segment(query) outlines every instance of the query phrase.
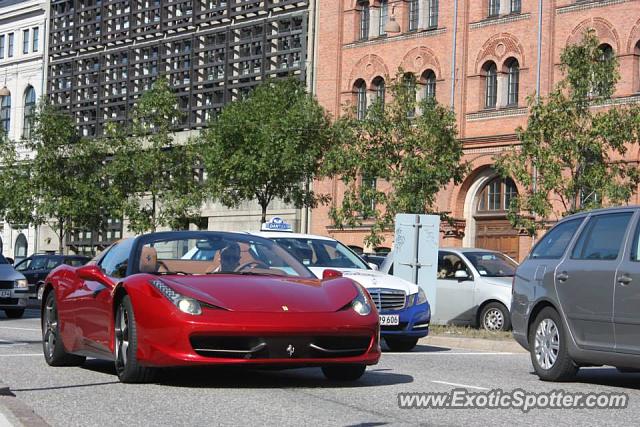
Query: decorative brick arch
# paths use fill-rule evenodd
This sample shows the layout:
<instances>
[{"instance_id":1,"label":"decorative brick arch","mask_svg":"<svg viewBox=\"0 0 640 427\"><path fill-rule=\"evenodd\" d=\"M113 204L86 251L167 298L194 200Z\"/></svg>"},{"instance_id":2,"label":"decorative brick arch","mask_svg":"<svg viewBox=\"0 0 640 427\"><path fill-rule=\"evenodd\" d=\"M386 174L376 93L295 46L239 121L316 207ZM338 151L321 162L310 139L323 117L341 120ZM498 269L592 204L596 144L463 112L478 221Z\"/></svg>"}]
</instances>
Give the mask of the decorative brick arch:
<instances>
[{"instance_id":1,"label":"decorative brick arch","mask_svg":"<svg viewBox=\"0 0 640 427\"><path fill-rule=\"evenodd\" d=\"M409 51L404 57L401 63L401 68L406 72L411 72L418 76L420 76L425 70L430 69L434 71L438 80L442 78L441 68L440 63L432 50L426 47L418 47Z\"/></svg>"},{"instance_id":2,"label":"decorative brick arch","mask_svg":"<svg viewBox=\"0 0 640 427\"><path fill-rule=\"evenodd\" d=\"M631 30L627 45L627 54L633 54L635 50L636 45L640 42L640 19L639 19Z\"/></svg>"},{"instance_id":3,"label":"decorative brick arch","mask_svg":"<svg viewBox=\"0 0 640 427\"><path fill-rule=\"evenodd\" d=\"M475 63L475 73L480 74L482 66L488 61L494 61L499 69L502 67L503 62L507 59L512 57L517 59L521 68L526 68L524 49L515 36L508 33L502 33L493 36L486 41L477 56Z\"/></svg>"},{"instance_id":4,"label":"decorative brick arch","mask_svg":"<svg viewBox=\"0 0 640 427\"><path fill-rule=\"evenodd\" d=\"M345 91L350 91L355 81L359 79L363 79L367 82L371 82L375 77L380 76L384 78L389 75L388 68L384 62L378 55L370 54L360 59L353 68L348 82Z\"/></svg>"},{"instance_id":5,"label":"decorative brick arch","mask_svg":"<svg viewBox=\"0 0 640 427\"><path fill-rule=\"evenodd\" d=\"M591 29L595 30L597 36L600 40L601 43L606 43L612 46L616 54L621 53L620 37L619 37L618 33L612 24L604 18L594 17L596 18L590 18L583 21L573 30L567 40L567 45L581 43L583 35L586 30Z\"/></svg>"},{"instance_id":6,"label":"decorative brick arch","mask_svg":"<svg viewBox=\"0 0 640 427\"><path fill-rule=\"evenodd\" d=\"M465 202L468 191L475 182L479 174L493 167L495 163L494 157L495 153L479 155L469 162L470 172L461 185L455 187L449 202L450 203L449 210L454 218L464 218Z\"/></svg>"}]
</instances>

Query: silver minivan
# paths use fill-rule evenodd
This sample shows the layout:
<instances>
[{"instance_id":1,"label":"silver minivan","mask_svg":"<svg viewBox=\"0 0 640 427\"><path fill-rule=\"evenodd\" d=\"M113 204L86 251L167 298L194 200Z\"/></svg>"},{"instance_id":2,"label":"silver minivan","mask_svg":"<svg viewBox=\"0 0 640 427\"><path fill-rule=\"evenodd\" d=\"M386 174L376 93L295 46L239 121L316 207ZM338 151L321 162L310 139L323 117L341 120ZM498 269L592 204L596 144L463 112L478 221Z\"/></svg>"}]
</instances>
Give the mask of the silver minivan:
<instances>
[{"instance_id":1,"label":"silver minivan","mask_svg":"<svg viewBox=\"0 0 640 427\"><path fill-rule=\"evenodd\" d=\"M438 266L435 304L432 303L431 324L450 324L476 326L492 331L509 330L511 326L509 308L511 304L511 286L517 263L503 253L484 249L470 248L441 248L438 252ZM381 271L393 275L393 251L381 266Z\"/></svg>"},{"instance_id":2,"label":"silver minivan","mask_svg":"<svg viewBox=\"0 0 640 427\"><path fill-rule=\"evenodd\" d=\"M24 275L16 271L12 265L0 254L0 310L4 310L8 318L19 318L23 316L27 303L29 295L28 283Z\"/></svg>"},{"instance_id":3,"label":"silver minivan","mask_svg":"<svg viewBox=\"0 0 640 427\"><path fill-rule=\"evenodd\" d=\"M511 312L514 338L529 351L535 372L543 380L558 381L571 379L581 366L611 365L622 371L640 370L640 222L640 207L623 207L597 210L570 216L562 220L544 235L517 270L514 282Z\"/></svg>"}]
</instances>

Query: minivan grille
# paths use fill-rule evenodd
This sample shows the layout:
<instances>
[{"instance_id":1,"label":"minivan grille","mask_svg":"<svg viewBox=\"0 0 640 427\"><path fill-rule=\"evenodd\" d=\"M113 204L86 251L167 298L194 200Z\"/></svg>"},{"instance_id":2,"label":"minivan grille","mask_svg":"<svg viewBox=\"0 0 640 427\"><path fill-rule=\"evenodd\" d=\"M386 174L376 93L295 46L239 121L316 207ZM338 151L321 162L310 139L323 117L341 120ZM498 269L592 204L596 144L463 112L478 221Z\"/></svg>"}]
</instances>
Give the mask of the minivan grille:
<instances>
[{"instance_id":1,"label":"minivan grille","mask_svg":"<svg viewBox=\"0 0 640 427\"><path fill-rule=\"evenodd\" d=\"M406 295L404 291L391 289L368 289L369 292L376 306L379 311L388 310L400 310L404 308L406 304Z\"/></svg>"}]
</instances>

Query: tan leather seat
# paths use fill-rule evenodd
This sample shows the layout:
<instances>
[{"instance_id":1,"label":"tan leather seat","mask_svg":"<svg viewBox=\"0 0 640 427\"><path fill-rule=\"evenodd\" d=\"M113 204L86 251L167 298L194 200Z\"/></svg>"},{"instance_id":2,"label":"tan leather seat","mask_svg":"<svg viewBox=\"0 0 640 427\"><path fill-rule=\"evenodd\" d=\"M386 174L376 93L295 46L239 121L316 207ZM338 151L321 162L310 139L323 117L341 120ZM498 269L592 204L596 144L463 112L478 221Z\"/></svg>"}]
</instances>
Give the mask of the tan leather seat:
<instances>
[{"instance_id":1,"label":"tan leather seat","mask_svg":"<svg viewBox=\"0 0 640 427\"><path fill-rule=\"evenodd\" d=\"M158 271L157 252L155 248L151 247L143 247L141 253L139 269L141 273L155 273Z\"/></svg>"}]
</instances>

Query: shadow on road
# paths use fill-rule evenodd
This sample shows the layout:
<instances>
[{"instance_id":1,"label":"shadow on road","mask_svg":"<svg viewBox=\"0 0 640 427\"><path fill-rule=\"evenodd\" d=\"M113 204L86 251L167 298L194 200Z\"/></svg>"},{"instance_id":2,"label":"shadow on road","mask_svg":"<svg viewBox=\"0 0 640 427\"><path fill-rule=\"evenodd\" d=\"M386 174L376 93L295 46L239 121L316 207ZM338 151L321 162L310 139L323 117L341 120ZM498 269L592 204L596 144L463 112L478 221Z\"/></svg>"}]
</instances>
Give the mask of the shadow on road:
<instances>
[{"instance_id":1,"label":"shadow on road","mask_svg":"<svg viewBox=\"0 0 640 427\"><path fill-rule=\"evenodd\" d=\"M41 391L45 391L66 389L86 387L92 387L106 385L118 384L120 381L113 381L111 382L103 382L95 383L79 384L59 386L55 386L36 388L15 389L11 389L11 392L22 392Z\"/></svg>"},{"instance_id":2,"label":"shadow on road","mask_svg":"<svg viewBox=\"0 0 640 427\"><path fill-rule=\"evenodd\" d=\"M612 367L591 367L589 368L581 368L578 372L575 379L568 381L567 384L575 383L599 385L620 388L640 390L640 373L623 373ZM535 371L531 370L529 375L536 376Z\"/></svg>"},{"instance_id":3,"label":"shadow on road","mask_svg":"<svg viewBox=\"0 0 640 427\"><path fill-rule=\"evenodd\" d=\"M436 346L424 345L418 345L410 351L405 353L422 353L441 352L445 352L452 351L452 349L447 347ZM383 353L392 351L384 343L382 346Z\"/></svg>"},{"instance_id":4,"label":"shadow on road","mask_svg":"<svg viewBox=\"0 0 640 427\"><path fill-rule=\"evenodd\" d=\"M326 380L319 368L307 368L280 370L247 368L230 366L222 367L197 367L162 369L155 383L166 386L194 388L331 388L383 386L410 383L414 381L411 375L393 373L388 369L378 369L370 367L362 378L355 382L339 382ZM113 363L99 360L88 360L81 368L105 374L116 375Z\"/></svg>"}]
</instances>

